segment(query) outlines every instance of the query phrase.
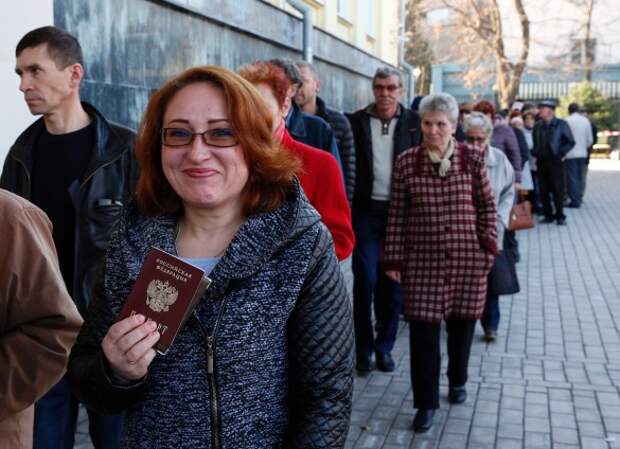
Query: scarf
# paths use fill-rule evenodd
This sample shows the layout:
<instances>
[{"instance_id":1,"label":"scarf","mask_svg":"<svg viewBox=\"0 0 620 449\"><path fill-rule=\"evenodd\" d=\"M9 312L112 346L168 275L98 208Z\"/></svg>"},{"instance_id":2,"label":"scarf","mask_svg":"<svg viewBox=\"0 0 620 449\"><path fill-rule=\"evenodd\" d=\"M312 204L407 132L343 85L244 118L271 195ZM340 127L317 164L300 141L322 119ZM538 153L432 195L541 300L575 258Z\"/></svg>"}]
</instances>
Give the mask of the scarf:
<instances>
[{"instance_id":1,"label":"scarf","mask_svg":"<svg viewBox=\"0 0 620 449\"><path fill-rule=\"evenodd\" d=\"M439 164L438 174L442 177L446 177L447 173L451 166L451 161L450 159L454 153L455 149L454 141L451 139L448 148L443 158L442 158L436 153L430 150L430 148L428 152L431 162Z\"/></svg>"}]
</instances>

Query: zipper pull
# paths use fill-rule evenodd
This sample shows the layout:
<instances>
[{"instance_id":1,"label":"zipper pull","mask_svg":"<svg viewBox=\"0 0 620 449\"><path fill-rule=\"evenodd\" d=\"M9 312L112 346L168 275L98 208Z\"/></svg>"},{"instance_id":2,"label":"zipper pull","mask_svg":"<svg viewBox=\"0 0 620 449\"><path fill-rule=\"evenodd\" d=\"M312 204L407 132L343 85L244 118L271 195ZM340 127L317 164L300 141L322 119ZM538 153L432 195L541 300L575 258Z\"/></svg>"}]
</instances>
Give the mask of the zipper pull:
<instances>
[{"instance_id":1,"label":"zipper pull","mask_svg":"<svg viewBox=\"0 0 620 449\"><path fill-rule=\"evenodd\" d=\"M207 340L207 348L208 364L207 369L208 367L208 374L213 374L214 372L214 362L213 341L213 337L208 335Z\"/></svg>"}]
</instances>

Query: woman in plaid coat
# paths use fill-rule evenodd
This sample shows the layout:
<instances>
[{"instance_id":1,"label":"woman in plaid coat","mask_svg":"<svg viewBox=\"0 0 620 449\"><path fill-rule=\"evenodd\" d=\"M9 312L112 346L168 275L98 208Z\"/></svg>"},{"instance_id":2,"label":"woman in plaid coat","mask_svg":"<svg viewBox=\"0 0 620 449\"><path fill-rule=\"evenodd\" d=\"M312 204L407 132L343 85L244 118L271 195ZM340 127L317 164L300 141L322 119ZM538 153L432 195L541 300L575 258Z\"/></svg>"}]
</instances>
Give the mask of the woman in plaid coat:
<instances>
[{"instance_id":1,"label":"woman in plaid coat","mask_svg":"<svg viewBox=\"0 0 620 449\"><path fill-rule=\"evenodd\" d=\"M484 307L488 274L497 253L496 234L496 208L481 152L456 142L451 138L456 128L458 109L457 101L448 94L435 94L423 98L419 108L424 143L401 154L395 164L385 246L384 267L388 276L403 285L405 318L410 324L411 374L415 406L418 410L413 425L415 431L424 432L431 427L435 408L439 407L440 347L440 324L445 319L448 335L448 358L449 398L451 403L463 403L466 398L467 365L476 321L481 317Z\"/></svg>"}]
</instances>

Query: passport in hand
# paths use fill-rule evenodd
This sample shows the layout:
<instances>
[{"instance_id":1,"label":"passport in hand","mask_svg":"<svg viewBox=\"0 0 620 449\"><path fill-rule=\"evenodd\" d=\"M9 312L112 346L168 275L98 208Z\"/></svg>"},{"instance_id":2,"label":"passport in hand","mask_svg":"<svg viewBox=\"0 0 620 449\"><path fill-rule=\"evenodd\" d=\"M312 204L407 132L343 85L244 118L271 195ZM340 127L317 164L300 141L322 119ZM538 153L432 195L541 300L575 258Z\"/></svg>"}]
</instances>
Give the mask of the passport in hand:
<instances>
[{"instance_id":1,"label":"passport in hand","mask_svg":"<svg viewBox=\"0 0 620 449\"><path fill-rule=\"evenodd\" d=\"M157 248L153 247L149 250L135 283L122 309L117 318L117 322L134 314L140 314L157 323L157 330L160 334L160 338L155 347L158 353L165 355L179 331L193 310L198 301L211 282L210 278L206 277L204 271L172 255Z\"/></svg>"}]
</instances>

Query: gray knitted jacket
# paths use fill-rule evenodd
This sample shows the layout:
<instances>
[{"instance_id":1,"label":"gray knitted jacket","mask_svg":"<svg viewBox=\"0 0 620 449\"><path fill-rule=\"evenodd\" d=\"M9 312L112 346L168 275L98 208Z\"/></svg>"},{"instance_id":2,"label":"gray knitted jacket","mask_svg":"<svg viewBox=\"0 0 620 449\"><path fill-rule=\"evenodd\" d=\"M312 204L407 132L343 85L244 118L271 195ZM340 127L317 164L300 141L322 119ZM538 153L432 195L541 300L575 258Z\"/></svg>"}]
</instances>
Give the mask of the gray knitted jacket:
<instances>
[{"instance_id":1,"label":"gray knitted jacket","mask_svg":"<svg viewBox=\"0 0 620 449\"><path fill-rule=\"evenodd\" d=\"M121 387L110 380L107 364L101 350L101 341L127 297L148 249L153 245L174 254L176 219L171 216L147 217L139 214L134 206L128 206L112 239L105 263L105 270L70 359L69 375L78 397L90 407L103 413L126 412L122 448L191 448L256 449L275 448L343 448L348 430L352 390L352 314L329 233L297 185L295 197L273 212L250 218L233 239L225 255L211 273L213 283L204 295L167 354L155 358L145 379L136 385ZM208 373L207 352L210 343L214 356L213 374Z\"/></svg>"}]
</instances>

